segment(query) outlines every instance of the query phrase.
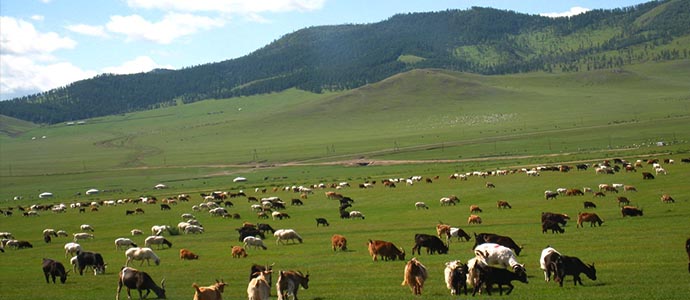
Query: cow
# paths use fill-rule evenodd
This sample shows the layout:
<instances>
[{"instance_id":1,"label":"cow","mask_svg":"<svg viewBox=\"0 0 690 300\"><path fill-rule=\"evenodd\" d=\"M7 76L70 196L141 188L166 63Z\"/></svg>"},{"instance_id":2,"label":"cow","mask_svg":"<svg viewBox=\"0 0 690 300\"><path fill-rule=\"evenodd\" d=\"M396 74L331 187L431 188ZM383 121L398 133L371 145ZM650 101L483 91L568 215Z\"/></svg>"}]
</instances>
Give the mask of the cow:
<instances>
[{"instance_id":1,"label":"cow","mask_svg":"<svg viewBox=\"0 0 690 300\"><path fill-rule=\"evenodd\" d=\"M120 293L123 285L127 288L128 299L131 299L130 289L136 289L139 293L140 299L147 298L152 289L158 299L166 299L165 288L165 278L161 282L160 287L155 283L148 273L129 267L124 267L119 271L117 292L116 296L116 300L119 300ZM142 290L146 290L146 294L142 295Z\"/></svg>"},{"instance_id":2,"label":"cow","mask_svg":"<svg viewBox=\"0 0 690 300\"><path fill-rule=\"evenodd\" d=\"M66 283L67 277L67 272L63 264L59 262L52 259L43 258L42 265L43 272L47 283L49 283L49 277L51 277L54 284L56 283L56 277L59 277L62 284Z\"/></svg>"},{"instance_id":3,"label":"cow","mask_svg":"<svg viewBox=\"0 0 690 300\"><path fill-rule=\"evenodd\" d=\"M516 242L510 237L491 233L484 233L476 234L475 232L475 243L473 247L474 248L481 244L488 243L493 243L501 245L509 248L513 250L515 254L519 256L522 249L522 247L518 246Z\"/></svg>"},{"instance_id":4,"label":"cow","mask_svg":"<svg viewBox=\"0 0 690 300\"><path fill-rule=\"evenodd\" d=\"M604 222L596 213L588 213L584 212L586 213L578 213L577 227L583 227L582 223L585 222L590 222L590 227L594 227L595 223L599 226Z\"/></svg>"},{"instance_id":5,"label":"cow","mask_svg":"<svg viewBox=\"0 0 690 300\"><path fill-rule=\"evenodd\" d=\"M85 251L81 252L77 256L77 264L80 275L83 275L83 270L88 266L92 267L94 271L94 275L101 274L105 274L106 265L101 254L100 253L90 252Z\"/></svg>"},{"instance_id":6,"label":"cow","mask_svg":"<svg viewBox=\"0 0 690 300\"><path fill-rule=\"evenodd\" d=\"M141 247L131 248L126 250L125 255L127 258L126 262L126 266L129 266L129 263L133 260L141 260L140 266L143 265L144 259L150 267L150 260L153 258L155 265L159 265L160 261L159 257L155 254L151 248Z\"/></svg>"},{"instance_id":7,"label":"cow","mask_svg":"<svg viewBox=\"0 0 690 300\"><path fill-rule=\"evenodd\" d=\"M245 249L241 246L233 246L231 249L231 253L233 258L236 258L247 257L247 253Z\"/></svg>"},{"instance_id":8,"label":"cow","mask_svg":"<svg viewBox=\"0 0 690 300\"><path fill-rule=\"evenodd\" d=\"M408 285L411 289L414 295L421 295L424 283L428 276L428 272L426 267L413 257L410 261L408 261L404 269L404 277L403 281L401 285L403 286Z\"/></svg>"},{"instance_id":9,"label":"cow","mask_svg":"<svg viewBox=\"0 0 690 300\"><path fill-rule=\"evenodd\" d=\"M542 212L541 215L541 219L542 223L546 220L550 220L558 223L563 226L566 226L567 220L570 220L570 218L567 214L548 212Z\"/></svg>"},{"instance_id":10,"label":"cow","mask_svg":"<svg viewBox=\"0 0 690 300\"><path fill-rule=\"evenodd\" d=\"M445 263L444 276L447 288L449 289L452 295L459 295L462 288L464 290L464 294L467 295L467 285L466 281L469 270L467 265L458 260L453 261Z\"/></svg>"},{"instance_id":11,"label":"cow","mask_svg":"<svg viewBox=\"0 0 690 300\"><path fill-rule=\"evenodd\" d=\"M224 292L224 288L227 284L221 279L221 281L216 280L216 281L213 285L205 287L200 287L195 283L191 286L195 289L194 300L222 300L222 293Z\"/></svg>"},{"instance_id":12,"label":"cow","mask_svg":"<svg viewBox=\"0 0 690 300\"><path fill-rule=\"evenodd\" d=\"M577 286L577 284L583 285L580 276L581 273L585 273L586 276L592 280L596 280L596 270L593 264L587 265L580 260L580 259L576 257L572 257L563 255L561 258L563 262L563 270L562 272L563 276L569 275L574 277L574 285ZM560 280L560 285L562 288L564 280Z\"/></svg>"},{"instance_id":13,"label":"cow","mask_svg":"<svg viewBox=\"0 0 690 300\"><path fill-rule=\"evenodd\" d=\"M482 220L480 216L474 215L469 215L467 223L470 224L482 224Z\"/></svg>"},{"instance_id":14,"label":"cow","mask_svg":"<svg viewBox=\"0 0 690 300\"><path fill-rule=\"evenodd\" d=\"M289 295L292 295L294 300L298 300L297 295L300 286L305 289L308 289L309 274L304 275L301 271L289 271L279 271L279 276L276 285L276 289L278 296L278 300L288 300Z\"/></svg>"},{"instance_id":15,"label":"cow","mask_svg":"<svg viewBox=\"0 0 690 300\"><path fill-rule=\"evenodd\" d=\"M270 300L270 292L271 286L269 277L272 271L260 271L262 272L257 272L257 276L251 279L248 285L247 290L248 300Z\"/></svg>"},{"instance_id":16,"label":"cow","mask_svg":"<svg viewBox=\"0 0 690 300\"><path fill-rule=\"evenodd\" d=\"M512 208L512 207L507 201L499 200L501 201L497 201L497 208Z\"/></svg>"},{"instance_id":17,"label":"cow","mask_svg":"<svg viewBox=\"0 0 690 300\"><path fill-rule=\"evenodd\" d=\"M399 248L390 242L378 240L374 240L368 239L368 247L369 253L372 257L373 261L377 261L379 256L385 260L397 260L395 259L404 260L405 258L405 254L404 249Z\"/></svg>"},{"instance_id":18,"label":"cow","mask_svg":"<svg viewBox=\"0 0 690 300\"><path fill-rule=\"evenodd\" d=\"M199 256L189 250L182 248L184 249L180 249L179 254L180 259L189 260L195 260L199 258Z\"/></svg>"},{"instance_id":19,"label":"cow","mask_svg":"<svg viewBox=\"0 0 690 300\"><path fill-rule=\"evenodd\" d=\"M330 225L326 219L324 218L316 218L316 223L317 227L320 225L324 226L328 226Z\"/></svg>"},{"instance_id":20,"label":"cow","mask_svg":"<svg viewBox=\"0 0 690 300\"><path fill-rule=\"evenodd\" d=\"M440 254L447 254L449 249L448 250L448 246L443 243L441 239L436 236L425 234L415 234L415 244L412 249L413 255L416 251L419 255L422 247L427 248L427 254L433 254L437 252Z\"/></svg>"},{"instance_id":21,"label":"cow","mask_svg":"<svg viewBox=\"0 0 690 300\"><path fill-rule=\"evenodd\" d=\"M636 207L630 206L623 206L621 209L621 211L622 217L631 216L631 217L636 216L643 216L643 210Z\"/></svg>"},{"instance_id":22,"label":"cow","mask_svg":"<svg viewBox=\"0 0 690 300\"><path fill-rule=\"evenodd\" d=\"M347 239L343 236L338 234L334 234L331 238L331 242L333 251L335 251L339 249L342 251L347 251Z\"/></svg>"}]
</instances>

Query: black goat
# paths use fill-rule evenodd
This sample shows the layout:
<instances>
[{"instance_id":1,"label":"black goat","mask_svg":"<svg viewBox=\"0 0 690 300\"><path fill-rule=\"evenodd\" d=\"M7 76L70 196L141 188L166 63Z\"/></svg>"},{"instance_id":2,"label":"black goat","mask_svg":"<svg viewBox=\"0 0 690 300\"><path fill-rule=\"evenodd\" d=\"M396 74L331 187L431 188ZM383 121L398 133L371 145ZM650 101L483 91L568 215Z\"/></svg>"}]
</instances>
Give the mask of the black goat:
<instances>
[{"instance_id":1,"label":"black goat","mask_svg":"<svg viewBox=\"0 0 690 300\"><path fill-rule=\"evenodd\" d=\"M474 287L473 296L480 290L482 285L485 285L487 294L491 295L490 291L493 284L498 284L500 295L502 295L503 289L503 285L507 285L509 288L506 295L510 294L514 288L511 282L517 280L528 284L527 276L525 272L512 272L506 269L493 267L476 263L475 269L478 273L478 280Z\"/></svg>"},{"instance_id":2,"label":"black goat","mask_svg":"<svg viewBox=\"0 0 690 300\"><path fill-rule=\"evenodd\" d=\"M165 290L165 279L161 280L161 285L159 288L148 273L129 267L123 267L119 273L118 286L116 297L116 300L119 300L120 292L124 284L127 288L128 299L131 299L130 289L137 289L140 295L140 299L147 298L152 289L159 299L166 299ZM146 289L146 295L142 296L142 291Z\"/></svg>"}]
</instances>

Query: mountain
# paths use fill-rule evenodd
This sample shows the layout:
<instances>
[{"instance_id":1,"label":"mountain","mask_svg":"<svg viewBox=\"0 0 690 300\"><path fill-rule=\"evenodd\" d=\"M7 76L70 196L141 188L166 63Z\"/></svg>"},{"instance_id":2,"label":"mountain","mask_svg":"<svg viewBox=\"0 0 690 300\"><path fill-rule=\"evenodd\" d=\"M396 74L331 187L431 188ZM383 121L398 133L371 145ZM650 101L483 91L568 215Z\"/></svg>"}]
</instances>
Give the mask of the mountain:
<instances>
[{"instance_id":1,"label":"mountain","mask_svg":"<svg viewBox=\"0 0 690 300\"><path fill-rule=\"evenodd\" d=\"M539 71L552 72L574 72L597 69L615 69L624 65L663 60L686 59L690 52L690 0L652 1L632 7L609 10L595 10L569 18L550 18L488 8L473 7L467 10L450 10L435 12L399 14L381 22L371 24L310 27L291 33L244 57L176 70L155 70L151 72L127 75L104 74L42 93L0 102L0 112L5 115L32 122L49 124L181 104L212 98L216 99L275 92L293 88L314 92L352 89L413 69L433 68L484 74L504 74Z\"/></svg>"}]
</instances>

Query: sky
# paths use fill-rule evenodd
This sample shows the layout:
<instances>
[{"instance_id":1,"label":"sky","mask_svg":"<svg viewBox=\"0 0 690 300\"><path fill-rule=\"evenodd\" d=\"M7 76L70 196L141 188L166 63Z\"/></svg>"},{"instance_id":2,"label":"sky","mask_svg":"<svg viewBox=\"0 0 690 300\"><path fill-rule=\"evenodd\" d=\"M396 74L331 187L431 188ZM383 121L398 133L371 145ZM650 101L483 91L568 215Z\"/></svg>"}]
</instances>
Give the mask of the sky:
<instances>
[{"instance_id":1,"label":"sky","mask_svg":"<svg viewBox=\"0 0 690 300\"><path fill-rule=\"evenodd\" d=\"M640 0L447 0L161 0L0 0L0 101L49 90L104 73L125 74L144 72L157 68L177 69L242 57L292 32L310 26L377 23L399 13L439 11L449 9L467 9L474 6L495 8L529 14L554 17L574 15L593 9L608 9L626 7L646 2Z\"/></svg>"}]
</instances>

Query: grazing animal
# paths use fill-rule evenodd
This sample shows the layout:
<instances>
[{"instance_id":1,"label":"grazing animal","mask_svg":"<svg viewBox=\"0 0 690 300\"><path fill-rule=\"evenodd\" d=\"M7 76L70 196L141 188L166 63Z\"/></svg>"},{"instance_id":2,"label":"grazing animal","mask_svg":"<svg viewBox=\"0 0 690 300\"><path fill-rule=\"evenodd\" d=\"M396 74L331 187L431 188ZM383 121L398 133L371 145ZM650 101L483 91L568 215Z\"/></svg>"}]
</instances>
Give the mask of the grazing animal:
<instances>
[{"instance_id":1,"label":"grazing animal","mask_svg":"<svg viewBox=\"0 0 690 300\"><path fill-rule=\"evenodd\" d=\"M262 238L252 236L248 236L243 239L244 247L253 246L256 250L259 246L260 247L265 250L268 248L264 245Z\"/></svg>"},{"instance_id":2,"label":"grazing animal","mask_svg":"<svg viewBox=\"0 0 690 300\"><path fill-rule=\"evenodd\" d=\"M649 172L642 172L642 179L645 180L650 180L655 179L654 175Z\"/></svg>"},{"instance_id":3,"label":"grazing animal","mask_svg":"<svg viewBox=\"0 0 690 300\"><path fill-rule=\"evenodd\" d=\"M404 278L402 284L403 286L408 285L411 289L414 295L421 295L425 280L428 278L427 268L422 264L414 257L409 261L408 261L404 269Z\"/></svg>"},{"instance_id":4,"label":"grazing animal","mask_svg":"<svg viewBox=\"0 0 690 300\"><path fill-rule=\"evenodd\" d=\"M512 207L507 201L499 200L501 201L497 201L497 208L512 208Z\"/></svg>"},{"instance_id":5,"label":"grazing animal","mask_svg":"<svg viewBox=\"0 0 690 300\"><path fill-rule=\"evenodd\" d=\"M545 199L548 200L552 199L556 199L559 194L558 192L549 191L545 191L544 196L545 194Z\"/></svg>"},{"instance_id":6,"label":"grazing animal","mask_svg":"<svg viewBox=\"0 0 690 300\"><path fill-rule=\"evenodd\" d=\"M562 270L563 264L560 253L555 249L549 246L542 250L540 258L540 268L544 271L545 281L549 282L551 278L551 273L554 273L554 280L557 282L561 282L563 277Z\"/></svg>"},{"instance_id":7,"label":"grazing animal","mask_svg":"<svg viewBox=\"0 0 690 300\"><path fill-rule=\"evenodd\" d=\"M343 236L338 234L334 234L331 238L331 242L333 251L335 251L339 249L343 251L347 251L347 239Z\"/></svg>"},{"instance_id":8,"label":"grazing animal","mask_svg":"<svg viewBox=\"0 0 690 300\"><path fill-rule=\"evenodd\" d=\"M67 243L64 245L65 253L65 257L78 255L77 254L82 251L82 249L80 245L76 243L70 242L71 243Z\"/></svg>"},{"instance_id":9,"label":"grazing animal","mask_svg":"<svg viewBox=\"0 0 690 300\"><path fill-rule=\"evenodd\" d=\"M479 213L483 212L481 208L479 206L475 205L471 205L469 209L470 211L470 213Z\"/></svg>"},{"instance_id":10,"label":"grazing animal","mask_svg":"<svg viewBox=\"0 0 690 300\"><path fill-rule=\"evenodd\" d=\"M688 266L688 270L690 273L690 239L689 237L686 241L686 242L685 246L689 261Z\"/></svg>"},{"instance_id":11,"label":"grazing animal","mask_svg":"<svg viewBox=\"0 0 690 300\"><path fill-rule=\"evenodd\" d=\"M120 293L123 285L127 288L128 299L131 299L130 289L136 289L139 293L140 299L147 298L150 292L153 291L159 299L166 299L165 288L165 278L161 282L160 287L156 284L148 273L129 267L124 267L119 271L118 282L118 287L116 296L116 300L119 300ZM142 290L146 290L146 294L142 296Z\"/></svg>"},{"instance_id":12,"label":"grazing animal","mask_svg":"<svg viewBox=\"0 0 690 300\"><path fill-rule=\"evenodd\" d=\"M596 204L590 201L585 201L584 200L583 205L585 209L590 208L596 208Z\"/></svg>"},{"instance_id":13,"label":"grazing animal","mask_svg":"<svg viewBox=\"0 0 690 300\"><path fill-rule=\"evenodd\" d=\"M83 270L89 265L94 271L94 275L100 274L104 274L105 272L106 265L101 254L100 253L90 252L85 251L80 253L76 256L77 258L77 265L80 275L83 275Z\"/></svg>"},{"instance_id":14,"label":"grazing animal","mask_svg":"<svg viewBox=\"0 0 690 300\"><path fill-rule=\"evenodd\" d=\"M205 287L200 287L195 283L191 286L195 289L194 300L222 300L222 293L224 292L224 288L227 284L221 279L221 281L216 280L216 281L213 285Z\"/></svg>"},{"instance_id":15,"label":"grazing animal","mask_svg":"<svg viewBox=\"0 0 690 300\"><path fill-rule=\"evenodd\" d=\"M558 223L563 226L566 226L567 220L570 220L570 217L566 214L558 213L546 212L542 212L541 217L542 224L545 220L550 220Z\"/></svg>"},{"instance_id":16,"label":"grazing animal","mask_svg":"<svg viewBox=\"0 0 690 300\"><path fill-rule=\"evenodd\" d=\"M161 236L150 236L145 239L145 247L151 247L151 245L157 245L157 249L161 249L162 245L167 245L169 249L170 248L172 247L172 243L168 241L165 237Z\"/></svg>"},{"instance_id":17,"label":"grazing animal","mask_svg":"<svg viewBox=\"0 0 690 300\"><path fill-rule=\"evenodd\" d=\"M316 218L316 223L317 227L320 225L324 226L328 226L330 225L326 219L324 218Z\"/></svg>"},{"instance_id":18,"label":"grazing animal","mask_svg":"<svg viewBox=\"0 0 690 300\"><path fill-rule=\"evenodd\" d=\"M161 235L165 232L170 230L171 228L171 226L167 225L153 225L151 229L152 235L160 236Z\"/></svg>"},{"instance_id":19,"label":"grazing animal","mask_svg":"<svg viewBox=\"0 0 690 300\"><path fill-rule=\"evenodd\" d=\"M550 230L554 233L564 233L564 228L561 228L558 222L552 221L554 220L547 220L549 219L542 221L542 233L546 233L549 229Z\"/></svg>"},{"instance_id":20,"label":"grazing animal","mask_svg":"<svg viewBox=\"0 0 690 300\"><path fill-rule=\"evenodd\" d=\"M604 222L596 213L588 213L584 212L586 213L578 213L577 227L583 227L582 223L585 222L590 222L590 227L594 227L595 223L599 226Z\"/></svg>"},{"instance_id":21,"label":"grazing animal","mask_svg":"<svg viewBox=\"0 0 690 300\"><path fill-rule=\"evenodd\" d=\"M246 256L248 255L245 249L241 246L233 246L231 250L232 256L234 258L248 257Z\"/></svg>"},{"instance_id":22,"label":"grazing animal","mask_svg":"<svg viewBox=\"0 0 690 300\"><path fill-rule=\"evenodd\" d=\"M588 265L582 262L579 258L562 255L561 257L563 262L563 275L566 276L570 275L574 277L574 285L578 284L583 285L580 276L581 273L583 273L592 280L596 280L596 270L594 264ZM562 287L564 279L564 276L562 281L561 279L560 286Z\"/></svg>"},{"instance_id":23,"label":"grazing animal","mask_svg":"<svg viewBox=\"0 0 690 300\"><path fill-rule=\"evenodd\" d=\"M267 280L267 276L271 276L270 275L272 271L265 271L257 272L257 277L252 278L249 283L247 288L248 300L270 300L270 289L271 289L269 281Z\"/></svg>"},{"instance_id":24,"label":"grazing animal","mask_svg":"<svg viewBox=\"0 0 690 300\"><path fill-rule=\"evenodd\" d=\"M474 215L469 215L467 223L470 224L482 224L482 220L480 216Z\"/></svg>"},{"instance_id":25,"label":"grazing animal","mask_svg":"<svg viewBox=\"0 0 690 300\"><path fill-rule=\"evenodd\" d=\"M447 288L449 289L452 295L459 295L461 290L464 290L464 294L467 295L467 276L469 271L467 265L458 260L453 261L445 263L444 276Z\"/></svg>"},{"instance_id":26,"label":"grazing animal","mask_svg":"<svg viewBox=\"0 0 690 300\"><path fill-rule=\"evenodd\" d=\"M676 201L668 194L663 194L661 197L661 201L665 203L673 203Z\"/></svg>"},{"instance_id":27,"label":"grazing animal","mask_svg":"<svg viewBox=\"0 0 690 300\"><path fill-rule=\"evenodd\" d=\"M131 239L127 238L117 238L115 241L116 250L121 250L123 246L124 247L127 248L125 249L132 247L138 247Z\"/></svg>"},{"instance_id":28,"label":"grazing animal","mask_svg":"<svg viewBox=\"0 0 690 300\"><path fill-rule=\"evenodd\" d=\"M59 277L62 284L66 283L67 277L67 272L63 264L57 261L47 258L43 258L42 265L43 272L47 283L49 283L49 277L51 277L54 284L56 283L56 277Z\"/></svg>"},{"instance_id":29,"label":"grazing animal","mask_svg":"<svg viewBox=\"0 0 690 300\"><path fill-rule=\"evenodd\" d=\"M349 218L351 219L358 218L365 219L365 216L359 211L358 211L354 210L356 211L351 211L349 214Z\"/></svg>"},{"instance_id":30,"label":"grazing animal","mask_svg":"<svg viewBox=\"0 0 690 300\"><path fill-rule=\"evenodd\" d=\"M637 190L635 186L627 185L624 186L624 191L633 191L637 192Z\"/></svg>"},{"instance_id":31,"label":"grazing animal","mask_svg":"<svg viewBox=\"0 0 690 300\"><path fill-rule=\"evenodd\" d=\"M447 206L452 205L454 206L461 201L459 199L457 196L453 195L452 196L446 197L444 197L439 200L442 207L443 206Z\"/></svg>"},{"instance_id":32,"label":"grazing animal","mask_svg":"<svg viewBox=\"0 0 690 300\"><path fill-rule=\"evenodd\" d=\"M524 283L528 283L526 272L512 272L502 268L498 268L478 263L475 266L475 271L478 273L476 282L474 286L473 296L480 290L482 285L486 286L486 291L488 295L492 295L490 291L493 284L498 284L500 296L503 292L503 285L507 285L509 289L506 293L507 296L513 291L514 287L511 282L517 280Z\"/></svg>"},{"instance_id":33,"label":"grazing animal","mask_svg":"<svg viewBox=\"0 0 690 300\"><path fill-rule=\"evenodd\" d=\"M418 252L416 253L421 255L421 248L423 247L427 248L427 254L434 254L436 251L440 254L447 254L449 249L447 245L445 245L439 237L431 235L425 234L415 234L415 244L412 249L412 253Z\"/></svg>"},{"instance_id":34,"label":"grazing animal","mask_svg":"<svg viewBox=\"0 0 690 300\"><path fill-rule=\"evenodd\" d=\"M199 256L189 250L182 248L184 249L180 249L180 256L179 254L180 259L189 260L195 260L199 258Z\"/></svg>"},{"instance_id":35,"label":"grazing animal","mask_svg":"<svg viewBox=\"0 0 690 300\"><path fill-rule=\"evenodd\" d=\"M595 192L593 195L593 197L605 197L606 195L605 193L601 192Z\"/></svg>"},{"instance_id":36,"label":"grazing animal","mask_svg":"<svg viewBox=\"0 0 690 300\"><path fill-rule=\"evenodd\" d=\"M296 239L299 243L303 243L303 239L301 237L295 230L291 229L279 229L274 232L274 237L276 237L276 244L280 244L279 243L283 244L284 242L283 241L291 240L294 244Z\"/></svg>"},{"instance_id":37,"label":"grazing animal","mask_svg":"<svg viewBox=\"0 0 690 300\"><path fill-rule=\"evenodd\" d=\"M628 205L630 204L630 200L626 197L620 196L618 197L617 198L617 202L619 206L622 205Z\"/></svg>"},{"instance_id":38,"label":"grazing animal","mask_svg":"<svg viewBox=\"0 0 690 300\"><path fill-rule=\"evenodd\" d=\"M140 266L143 265L144 259L150 267L150 260L153 259L156 266L160 264L160 260L158 256L154 252L151 248L143 247L136 247L132 248L126 250L125 255L127 258L126 262L126 266L129 266L129 263L133 260L137 260L141 261Z\"/></svg>"},{"instance_id":39,"label":"grazing animal","mask_svg":"<svg viewBox=\"0 0 690 300\"><path fill-rule=\"evenodd\" d=\"M265 235L263 231L259 229L248 227L243 227L236 230L240 233L239 240L241 242L243 242L246 237L251 236L256 237L260 237L261 239L265 239Z\"/></svg>"},{"instance_id":40,"label":"grazing animal","mask_svg":"<svg viewBox=\"0 0 690 300\"><path fill-rule=\"evenodd\" d=\"M428 211L429 207L423 202L416 202L415 205L416 209L427 209Z\"/></svg>"},{"instance_id":41,"label":"grazing animal","mask_svg":"<svg viewBox=\"0 0 690 300\"><path fill-rule=\"evenodd\" d=\"M300 286L305 289L308 289L309 274L304 275L299 271L280 271L278 279L276 285L276 289L278 296L278 300L288 300L291 294L294 300L298 300L297 295Z\"/></svg>"},{"instance_id":42,"label":"grazing animal","mask_svg":"<svg viewBox=\"0 0 690 300\"><path fill-rule=\"evenodd\" d=\"M185 234L194 234L198 233L201 234L204 232L204 228L202 226L196 225L188 225L190 226L186 226L184 229Z\"/></svg>"},{"instance_id":43,"label":"grazing animal","mask_svg":"<svg viewBox=\"0 0 690 300\"><path fill-rule=\"evenodd\" d=\"M631 217L636 216L643 216L643 210L636 207L630 206L623 206L621 209L621 211L622 217L631 216Z\"/></svg>"},{"instance_id":44,"label":"grazing animal","mask_svg":"<svg viewBox=\"0 0 690 300\"><path fill-rule=\"evenodd\" d=\"M496 264L501 266L505 268L510 267L516 272L525 272L524 265L519 263L516 258L515 252L510 248L494 243L485 243L480 245L479 245L474 248L475 255L481 259L481 261L489 265Z\"/></svg>"},{"instance_id":45,"label":"grazing animal","mask_svg":"<svg viewBox=\"0 0 690 300\"><path fill-rule=\"evenodd\" d=\"M131 235L134 236L139 235L143 235L143 231L138 229L135 229L131 230Z\"/></svg>"},{"instance_id":46,"label":"grazing animal","mask_svg":"<svg viewBox=\"0 0 690 300\"><path fill-rule=\"evenodd\" d=\"M372 257L373 261L377 261L379 256L385 260L397 260L395 259L404 260L405 258L405 254L404 249L399 248L390 242L378 240L373 240L369 239L368 242L368 247L369 253Z\"/></svg>"},{"instance_id":47,"label":"grazing animal","mask_svg":"<svg viewBox=\"0 0 690 300\"><path fill-rule=\"evenodd\" d=\"M77 242L79 240L94 239L94 235L89 233L75 233L73 234L74 240L73 238L74 242Z\"/></svg>"},{"instance_id":48,"label":"grazing animal","mask_svg":"<svg viewBox=\"0 0 690 300\"><path fill-rule=\"evenodd\" d=\"M515 254L519 256L522 249L513 239L507 236L500 235L491 233L481 233L479 234L475 234L475 245L472 247L475 248L480 244L489 243L493 243L507 247L513 250Z\"/></svg>"},{"instance_id":49,"label":"grazing animal","mask_svg":"<svg viewBox=\"0 0 690 300\"><path fill-rule=\"evenodd\" d=\"M81 230L84 231L89 231L94 232L94 228L90 225L86 224L82 224L80 227Z\"/></svg>"}]
</instances>

